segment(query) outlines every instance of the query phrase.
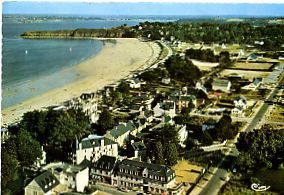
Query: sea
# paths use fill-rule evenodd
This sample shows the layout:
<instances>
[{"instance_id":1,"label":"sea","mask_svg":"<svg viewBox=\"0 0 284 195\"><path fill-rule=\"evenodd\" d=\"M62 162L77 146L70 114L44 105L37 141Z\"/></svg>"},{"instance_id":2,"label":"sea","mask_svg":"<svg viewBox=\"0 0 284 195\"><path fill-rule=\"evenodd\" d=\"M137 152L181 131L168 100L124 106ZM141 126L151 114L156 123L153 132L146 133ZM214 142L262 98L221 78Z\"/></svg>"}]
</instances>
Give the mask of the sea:
<instances>
[{"instance_id":1,"label":"sea","mask_svg":"<svg viewBox=\"0 0 284 195\"><path fill-rule=\"evenodd\" d=\"M150 19L145 18L143 19L136 17L132 18L118 17L107 17L73 16L25 15L3 15L2 26L3 41L2 42L2 93L1 110L20 103L30 98L37 96L55 88L63 86L69 83L83 78L85 76L73 71L72 68L83 61L96 55L103 48L103 43L98 40L75 40L53 39L32 40L20 38L20 35L26 31L43 30L55 30L85 28L110 28L120 26L125 24L129 26L133 26ZM163 19L157 19L159 20L170 21Z\"/></svg>"}]
</instances>

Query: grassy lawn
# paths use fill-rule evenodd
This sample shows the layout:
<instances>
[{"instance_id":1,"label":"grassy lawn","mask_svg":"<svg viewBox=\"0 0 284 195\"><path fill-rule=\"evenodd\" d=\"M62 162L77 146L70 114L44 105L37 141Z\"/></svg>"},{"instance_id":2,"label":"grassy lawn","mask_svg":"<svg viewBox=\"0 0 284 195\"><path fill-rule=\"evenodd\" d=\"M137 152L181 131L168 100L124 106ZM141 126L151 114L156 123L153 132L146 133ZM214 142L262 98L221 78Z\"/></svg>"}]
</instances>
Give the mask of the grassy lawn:
<instances>
[{"instance_id":1,"label":"grassy lawn","mask_svg":"<svg viewBox=\"0 0 284 195\"><path fill-rule=\"evenodd\" d=\"M203 167L195 165L189 163L189 161L185 160L180 160L182 161L178 161L178 162L173 168L176 172L176 181L179 183L183 182L190 183L194 183L199 176L203 168Z\"/></svg>"},{"instance_id":2,"label":"grassy lawn","mask_svg":"<svg viewBox=\"0 0 284 195\"><path fill-rule=\"evenodd\" d=\"M258 63L242 62L238 62L236 63L231 67L234 68L241 69L256 70L254 69L261 70L269 70L269 68L274 64L270 63Z\"/></svg>"},{"instance_id":3,"label":"grassy lawn","mask_svg":"<svg viewBox=\"0 0 284 195\"><path fill-rule=\"evenodd\" d=\"M235 71L237 70L224 69L224 70L220 72L221 76L226 77L234 73L238 73L238 75L242 75L245 79L246 78L250 80L253 80L255 78L264 78L268 76L271 72L265 71L257 71L243 70L239 70Z\"/></svg>"},{"instance_id":4,"label":"grassy lawn","mask_svg":"<svg viewBox=\"0 0 284 195\"><path fill-rule=\"evenodd\" d=\"M219 63L203 62L202 61L194 60L192 58L191 62L192 61L194 65L198 67L200 70L210 70L214 67L218 66L219 64Z\"/></svg>"},{"instance_id":5,"label":"grassy lawn","mask_svg":"<svg viewBox=\"0 0 284 195\"><path fill-rule=\"evenodd\" d=\"M279 105L273 105L273 107L269 115L265 117L267 118L266 119L271 121L278 122L283 122L284 120L284 107Z\"/></svg>"}]
</instances>

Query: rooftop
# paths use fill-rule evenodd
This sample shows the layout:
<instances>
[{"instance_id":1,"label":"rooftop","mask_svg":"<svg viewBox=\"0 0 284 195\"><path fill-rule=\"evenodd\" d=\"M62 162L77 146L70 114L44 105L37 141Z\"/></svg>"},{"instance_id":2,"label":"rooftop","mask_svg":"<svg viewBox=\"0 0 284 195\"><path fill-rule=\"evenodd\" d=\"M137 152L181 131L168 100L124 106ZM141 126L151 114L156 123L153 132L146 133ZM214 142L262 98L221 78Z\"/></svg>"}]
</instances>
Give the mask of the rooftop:
<instances>
[{"instance_id":1,"label":"rooftop","mask_svg":"<svg viewBox=\"0 0 284 195\"><path fill-rule=\"evenodd\" d=\"M108 170L108 171L113 170L116 164L117 159L116 158L116 157L111 156L103 155L100 159L95 162L94 167L95 168L99 169Z\"/></svg>"},{"instance_id":2,"label":"rooftop","mask_svg":"<svg viewBox=\"0 0 284 195\"><path fill-rule=\"evenodd\" d=\"M35 178L34 179L34 180L40 187L44 192L45 193L46 193L57 186L57 185L61 184L60 183L56 177L49 171L46 171L42 173Z\"/></svg>"},{"instance_id":3,"label":"rooftop","mask_svg":"<svg viewBox=\"0 0 284 195\"><path fill-rule=\"evenodd\" d=\"M136 129L135 128L135 127L133 123L131 122L127 122L129 123L122 123L117 126L110 131L110 134L115 138L117 138L122 135L126 133L127 132L131 132Z\"/></svg>"},{"instance_id":4,"label":"rooftop","mask_svg":"<svg viewBox=\"0 0 284 195\"><path fill-rule=\"evenodd\" d=\"M107 138L103 137L96 137L92 138L88 137L90 138L86 138L81 141L82 147L82 149L91 148L98 147L102 145L102 140L104 140L104 145L110 145L115 144L117 143Z\"/></svg>"},{"instance_id":5,"label":"rooftop","mask_svg":"<svg viewBox=\"0 0 284 195\"><path fill-rule=\"evenodd\" d=\"M212 85L218 86L222 86L227 87L230 81L226 79L220 79L216 78L218 79L214 79Z\"/></svg>"}]
</instances>

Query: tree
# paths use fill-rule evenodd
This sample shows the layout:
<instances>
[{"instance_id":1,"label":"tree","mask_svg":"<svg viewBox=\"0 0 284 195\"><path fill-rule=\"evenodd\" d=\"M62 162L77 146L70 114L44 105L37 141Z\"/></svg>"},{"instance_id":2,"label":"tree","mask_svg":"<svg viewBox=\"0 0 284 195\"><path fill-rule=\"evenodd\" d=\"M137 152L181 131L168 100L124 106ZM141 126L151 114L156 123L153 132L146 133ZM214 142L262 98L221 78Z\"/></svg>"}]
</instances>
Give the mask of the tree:
<instances>
[{"instance_id":1,"label":"tree","mask_svg":"<svg viewBox=\"0 0 284 195\"><path fill-rule=\"evenodd\" d=\"M166 165L172 166L176 164L178 159L178 152L176 144L172 143L168 143L165 147L166 149L164 151L164 155L166 163Z\"/></svg>"},{"instance_id":2,"label":"tree","mask_svg":"<svg viewBox=\"0 0 284 195\"><path fill-rule=\"evenodd\" d=\"M171 77L179 81L183 82L194 83L201 77L201 73L199 69L199 68L194 65L193 65L192 61L191 61L187 59L182 59L180 56L176 55L168 59L165 63L167 69Z\"/></svg>"},{"instance_id":3,"label":"tree","mask_svg":"<svg viewBox=\"0 0 284 195\"><path fill-rule=\"evenodd\" d=\"M17 150L17 154L19 162L22 167L29 167L33 165L38 158L41 158L42 154L40 143L38 141L34 140L30 133L25 130L20 130L17 135L15 139L16 141Z\"/></svg>"},{"instance_id":4,"label":"tree","mask_svg":"<svg viewBox=\"0 0 284 195\"><path fill-rule=\"evenodd\" d=\"M167 144L168 143L173 143L177 146L179 142L179 136L177 131L175 127L170 125L165 125L165 126L159 129L157 129L156 133L155 131L156 135L155 133L156 140L160 141L163 145Z\"/></svg>"},{"instance_id":5,"label":"tree","mask_svg":"<svg viewBox=\"0 0 284 195\"><path fill-rule=\"evenodd\" d=\"M278 168L280 164L284 162L284 130L279 130L262 128L262 129L249 132L242 132L239 137L236 146L240 153L238 160L238 166L241 168L243 165L243 171L246 171L250 169L257 170L264 167L267 168Z\"/></svg>"},{"instance_id":6,"label":"tree","mask_svg":"<svg viewBox=\"0 0 284 195\"><path fill-rule=\"evenodd\" d=\"M113 118L111 114L108 109L103 109L102 113L99 116L99 118L97 122L99 130L98 132L100 135L104 135L105 134L107 130L109 130L114 126L114 122Z\"/></svg>"},{"instance_id":7,"label":"tree","mask_svg":"<svg viewBox=\"0 0 284 195\"><path fill-rule=\"evenodd\" d=\"M222 51L221 53L220 51L219 58L219 62L221 67L224 67L229 65L230 61L230 53L227 51Z\"/></svg>"},{"instance_id":8,"label":"tree","mask_svg":"<svg viewBox=\"0 0 284 195\"><path fill-rule=\"evenodd\" d=\"M215 128L211 130L210 131L210 135L215 139L223 140L228 139L233 139L235 135L234 130L233 132L232 120L230 116L226 114L224 114L220 119L217 124Z\"/></svg>"},{"instance_id":9,"label":"tree","mask_svg":"<svg viewBox=\"0 0 284 195\"><path fill-rule=\"evenodd\" d=\"M31 133L32 136L42 144L45 142L46 138L46 133L45 124L44 120L46 116L46 112L45 111L41 111L35 110L34 111L28 112L23 115L23 118L20 123L20 128L25 130Z\"/></svg>"},{"instance_id":10,"label":"tree","mask_svg":"<svg viewBox=\"0 0 284 195\"><path fill-rule=\"evenodd\" d=\"M5 189L7 184L13 180L13 177L16 171L17 166L18 166L17 154L16 150L17 148L14 139L10 138L3 144L2 143L1 150L1 189L3 190Z\"/></svg>"},{"instance_id":11,"label":"tree","mask_svg":"<svg viewBox=\"0 0 284 195\"><path fill-rule=\"evenodd\" d=\"M164 162L163 150L163 146L161 142L159 141L155 143L154 146L154 147L155 163L158 164L162 165L166 162Z\"/></svg>"},{"instance_id":12,"label":"tree","mask_svg":"<svg viewBox=\"0 0 284 195\"><path fill-rule=\"evenodd\" d=\"M213 140L209 133L206 131L204 131L202 136L201 139L201 143L205 144L206 145L211 145L213 142Z\"/></svg>"},{"instance_id":13,"label":"tree","mask_svg":"<svg viewBox=\"0 0 284 195\"><path fill-rule=\"evenodd\" d=\"M124 94L129 94L130 88L129 84L126 82L120 82L120 84L118 85L116 90L121 93Z\"/></svg>"}]
</instances>

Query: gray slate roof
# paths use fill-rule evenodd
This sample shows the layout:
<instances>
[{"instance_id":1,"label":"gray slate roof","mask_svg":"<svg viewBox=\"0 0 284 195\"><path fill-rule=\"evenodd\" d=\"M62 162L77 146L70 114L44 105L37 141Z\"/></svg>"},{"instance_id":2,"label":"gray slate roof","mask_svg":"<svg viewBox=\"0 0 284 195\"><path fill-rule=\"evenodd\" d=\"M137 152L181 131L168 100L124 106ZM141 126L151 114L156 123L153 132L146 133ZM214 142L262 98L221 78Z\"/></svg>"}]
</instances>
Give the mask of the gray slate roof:
<instances>
[{"instance_id":1,"label":"gray slate roof","mask_svg":"<svg viewBox=\"0 0 284 195\"><path fill-rule=\"evenodd\" d=\"M111 130L110 133L112 137L117 138L126 133L127 132L131 132L136 129L133 123L131 122L129 122L125 124L120 124Z\"/></svg>"},{"instance_id":2,"label":"gray slate roof","mask_svg":"<svg viewBox=\"0 0 284 195\"><path fill-rule=\"evenodd\" d=\"M97 147L101 146L101 140L103 139L104 141L104 145L109 145L116 144L116 142L114 142L114 141L104 137L102 138L89 139L85 139L81 141L82 147L82 149L91 148Z\"/></svg>"},{"instance_id":3,"label":"gray slate roof","mask_svg":"<svg viewBox=\"0 0 284 195\"><path fill-rule=\"evenodd\" d=\"M216 78L218 79L214 79L212 85L217 86L227 87L229 82L231 82L229 80L225 79L220 79Z\"/></svg>"},{"instance_id":4,"label":"gray slate roof","mask_svg":"<svg viewBox=\"0 0 284 195\"><path fill-rule=\"evenodd\" d=\"M135 142L131 144L133 149L136 150L140 151L141 150L145 150L146 148L145 144L141 141L137 142Z\"/></svg>"},{"instance_id":5,"label":"gray slate roof","mask_svg":"<svg viewBox=\"0 0 284 195\"><path fill-rule=\"evenodd\" d=\"M120 169L124 169L134 171L138 171L139 174L137 175L131 174L132 177L143 178L152 182L165 183L167 183L171 180L168 180L168 176L173 175L173 179L175 176L175 171L165 166L154 164L138 161L126 159L124 159L118 166L118 170L117 170L119 175L129 175L129 174L122 172L120 172ZM151 179L148 177L146 178L142 176L142 172L146 169L148 170L148 175L151 175L165 178L165 181L163 181L155 179Z\"/></svg>"},{"instance_id":6,"label":"gray slate roof","mask_svg":"<svg viewBox=\"0 0 284 195\"><path fill-rule=\"evenodd\" d=\"M36 183L37 183L44 192L45 193L46 193L57 186L57 185L61 184L60 183L56 177L49 171L46 171L44 172L35 178L34 179Z\"/></svg>"},{"instance_id":7,"label":"gray slate roof","mask_svg":"<svg viewBox=\"0 0 284 195\"><path fill-rule=\"evenodd\" d=\"M114 169L116 164L116 157L111 156L103 155L100 159L95 162L94 167L96 169L105 170L110 171Z\"/></svg>"}]
</instances>

